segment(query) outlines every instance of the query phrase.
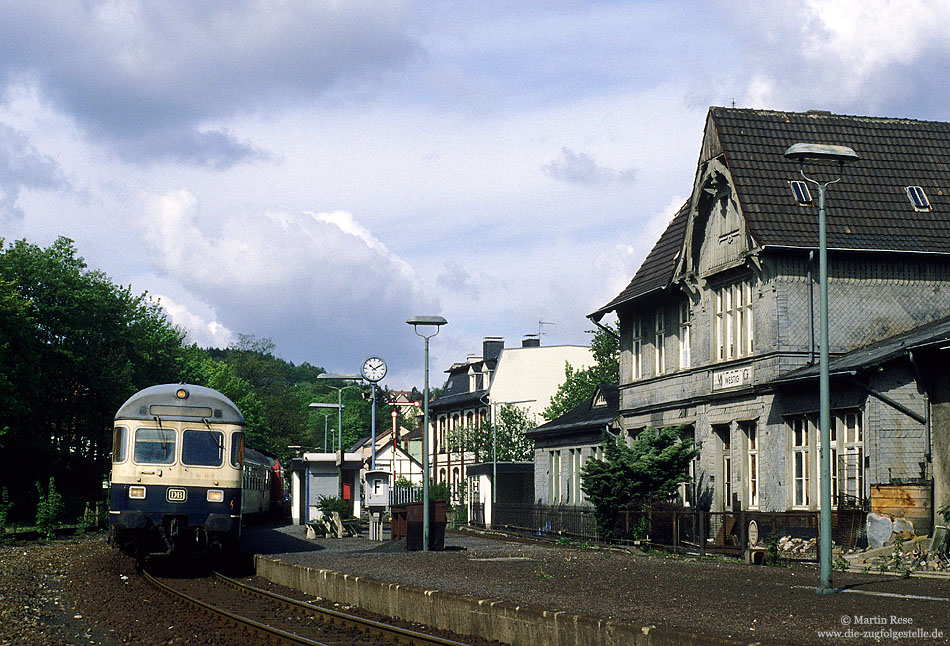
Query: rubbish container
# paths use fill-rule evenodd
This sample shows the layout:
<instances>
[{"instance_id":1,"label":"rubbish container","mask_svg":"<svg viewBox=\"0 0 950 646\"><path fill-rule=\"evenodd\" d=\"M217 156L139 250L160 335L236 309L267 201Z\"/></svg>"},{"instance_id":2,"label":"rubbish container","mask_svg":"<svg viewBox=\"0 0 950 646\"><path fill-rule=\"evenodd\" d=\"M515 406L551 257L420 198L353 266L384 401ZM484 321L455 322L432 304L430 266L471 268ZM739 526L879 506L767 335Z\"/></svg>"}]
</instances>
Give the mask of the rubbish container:
<instances>
[{"instance_id":1,"label":"rubbish container","mask_svg":"<svg viewBox=\"0 0 950 646\"><path fill-rule=\"evenodd\" d=\"M406 539L406 550L415 551L421 550L423 545L423 511L422 502L392 505L391 539ZM429 551L440 551L444 549L445 530L447 522L446 515L446 499L429 500Z\"/></svg>"}]
</instances>

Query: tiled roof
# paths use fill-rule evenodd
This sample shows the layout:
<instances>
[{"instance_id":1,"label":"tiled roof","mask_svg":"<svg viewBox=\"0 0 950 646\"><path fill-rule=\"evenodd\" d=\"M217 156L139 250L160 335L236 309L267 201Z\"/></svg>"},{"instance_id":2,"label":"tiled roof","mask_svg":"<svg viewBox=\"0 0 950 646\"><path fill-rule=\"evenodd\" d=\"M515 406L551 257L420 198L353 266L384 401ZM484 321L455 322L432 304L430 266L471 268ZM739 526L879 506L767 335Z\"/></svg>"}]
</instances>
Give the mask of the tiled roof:
<instances>
[{"instance_id":1,"label":"tiled roof","mask_svg":"<svg viewBox=\"0 0 950 646\"><path fill-rule=\"evenodd\" d=\"M685 234L689 210L688 201L675 215L646 258L627 287L609 303L590 316L598 319L618 306L655 290L667 287L671 282Z\"/></svg>"},{"instance_id":2,"label":"tiled roof","mask_svg":"<svg viewBox=\"0 0 950 646\"><path fill-rule=\"evenodd\" d=\"M594 397L561 416L527 432L527 436L535 439L540 436L551 434L602 428L616 419L619 414L619 387L615 384L601 384ZM606 400L606 406L596 408L591 405L598 394L602 394Z\"/></svg>"},{"instance_id":3,"label":"tiled roof","mask_svg":"<svg viewBox=\"0 0 950 646\"><path fill-rule=\"evenodd\" d=\"M817 207L800 207L793 198L788 181L800 179L798 164L784 159L784 152L794 143L838 144L853 148L860 160L844 167L842 181L829 187L826 194L828 249L950 254L950 123L838 115L815 111L803 113L712 107L708 113L713 131L706 135L718 138L750 233L759 246L818 248ZM670 284L684 236L690 207L689 203L675 216L626 289L619 296L592 314L595 319L621 305ZM915 212L906 194L906 186L922 186L932 205L932 212ZM833 179L833 175L806 168L818 178ZM819 201L816 188L809 184L815 202Z\"/></svg>"},{"instance_id":4,"label":"tiled roof","mask_svg":"<svg viewBox=\"0 0 950 646\"><path fill-rule=\"evenodd\" d=\"M950 316L869 345L832 358L829 362L829 374L842 374L876 367L902 356L910 350L937 345L943 346L950 342ZM818 379L820 366L816 364L795 370L773 380L773 385L813 379Z\"/></svg>"},{"instance_id":5,"label":"tiled roof","mask_svg":"<svg viewBox=\"0 0 950 646\"><path fill-rule=\"evenodd\" d=\"M792 198L788 180L800 179L798 164L784 159L786 149L794 143L838 144L853 148L860 160L845 166L841 183L830 186L826 194L828 248L833 249L950 253L950 123L834 115L824 112L795 113L714 107L710 109L711 120L720 141L750 233L759 245L817 248L817 207L799 207ZM933 212L915 212L907 197L906 186L921 185L933 206ZM817 189L809 186L817 205Z\"/></svg>"}]
</instances>

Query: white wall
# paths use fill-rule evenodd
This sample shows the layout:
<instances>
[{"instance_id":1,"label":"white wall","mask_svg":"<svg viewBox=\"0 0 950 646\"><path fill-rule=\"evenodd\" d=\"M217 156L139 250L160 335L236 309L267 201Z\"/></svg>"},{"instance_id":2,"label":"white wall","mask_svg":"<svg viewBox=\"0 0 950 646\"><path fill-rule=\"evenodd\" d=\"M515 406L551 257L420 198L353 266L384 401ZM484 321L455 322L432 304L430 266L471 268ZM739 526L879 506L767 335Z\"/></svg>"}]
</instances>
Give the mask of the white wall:
<instances>
[{"instance_id":1,"label":"white wall","mask_svg":"<svg viewBox=\"0 0 950 646\"><path fill-rule=\"evenodd\" d=\"M575 370L592 366L595 362L590 348L581 346L542 346L538 347L505 348L501 353L497 367L490 386L489 401L496 404L509 401L535 400L529 403L519 404L518 408L527 409L528 415L535 415L538 423L544 423L540 413L550 404L550 399L565 380L565 363L569 362Z\"/></svg>"}]
</instances>

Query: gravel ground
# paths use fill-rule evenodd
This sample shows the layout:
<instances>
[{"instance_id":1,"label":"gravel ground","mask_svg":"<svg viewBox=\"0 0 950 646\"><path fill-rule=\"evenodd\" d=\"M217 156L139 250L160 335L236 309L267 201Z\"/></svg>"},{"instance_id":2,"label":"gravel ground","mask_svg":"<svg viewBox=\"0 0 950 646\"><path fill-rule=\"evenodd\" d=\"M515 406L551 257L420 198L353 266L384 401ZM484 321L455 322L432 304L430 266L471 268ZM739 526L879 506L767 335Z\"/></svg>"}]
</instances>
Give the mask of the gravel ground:
<instances>
[{"instance_id":1,"label":"gravel ground","mask_svg":"<svg viewBox=\"0 0 950 646\"><path fill-rule=\"evenodd\" d=\"M406 552L398 543L373 543L364 538L305 540L302 527L261 527L247 531L246 547L290 561L390 581L581 614L765 644L873 643L918 644L950 643L950 579L909 578L835 573L835 584L852 592L826 596L815 595L817 568L802 566L783 568L744 565L730 560L693 558L569 546L561 547L514 540L449 534L444 552ZM46 544L28 544L0 547L0 646L18 644L119 644L164 645L182 643L216 646L230 642L208 633L204 620L183 621L165 601L134 576L135 563L110 549L101 535ZM878 638L820 639L819 631L847 630L877 631ZM881 629L943 631L941 638L880 633ZM875 624L856 623L861 616ZM894 596L875 596L866 592L886 593Z\"/></svg>"},{"instance_id":2,"label":"gravel ground","mask_svg":"<svg viewBox=\"0 0 950 646\"><path fill-rule=\"evenodd\" d=\"M818 566L801 565L785 567L748 566L732 559L676 557L660 553L644 554L638 550L590 549L579 546L559 546L462 534L449 534L444 552L407 552L396 543L373 544L365 539L322 539L306 541L300 527L263 529L257 551L302 564L431 589L438 589L484 598L509 600L524 605L612 619L641 626L653 625L681 631L766 644L872 643L875 638L821 637L819 631L877 631L878 640L911 644L950 643L950 578L906 578L835 572L834 585L849 591L833 595L817 595ZM883 634L881 629L942 631L942 637ZM862 618L875 623L860 624Z\"/></svg>"}]
</instances>

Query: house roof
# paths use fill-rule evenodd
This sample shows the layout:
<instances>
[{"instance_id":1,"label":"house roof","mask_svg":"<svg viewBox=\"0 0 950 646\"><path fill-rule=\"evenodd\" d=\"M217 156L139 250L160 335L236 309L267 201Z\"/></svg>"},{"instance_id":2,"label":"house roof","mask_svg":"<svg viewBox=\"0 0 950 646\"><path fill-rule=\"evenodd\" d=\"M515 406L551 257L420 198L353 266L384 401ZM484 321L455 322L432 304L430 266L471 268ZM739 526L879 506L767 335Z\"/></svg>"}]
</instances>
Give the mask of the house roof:
<instances>
[{"instance_id":1,"label":"house roof","mask_svg":"<svg viewBox=\"0 0 950 646\"><path fill-rule=\"evenodd\" d=\"M945 186L950 172L950 123L840 115L817 111L798 113L748 109L712 107L709 111L704 149L719 153L731 176L745 223L754 242L761 247L817 249L817 207L800 207L793 198L788 182L800 179L799 165L784 158L785 151L794 143L838 144L851 147L860 158L843 169L842 180L827 191L827 237L828 249L950 254L950 190ZM589 316L596 320L621 305L671 284L692 204L688 203L677 213L624 292ZM915 211L906 194L907 186L922 186L932 206L932 211ZM807 168L818 179L834 179L836 168L830 174ZM809 185L816 205L817 189Z\"/></svg>"},{"instance_id":2,"label":"house roof","mask_svg":"<svg viewBox=\"0 0 950 646\"><path fill-rule=\"evenodd\" d=\"M633 300L648 293L665 288L671 283L685 234L689 211L689 201L677 212L628 285L615 299L589 316L597 320L620 305Z\"/></svg>"},{"instance_id":3,"label":"house roof","mask_svg":"<svg viewBox=\"0 0 950 646\"><path fill-rule=\"evenodd\" d=\"M842 181L827 192L827 239L829 249L950 253L950 191L944 191L950 170L950 123L838 115L815 111L800 113L714 107L708 113L722 148L750 233L760 246L817 247L817 208L797 206L789 188L789 180L800 179L797 164L784 159L784 152L793 144L801 142L850 146L860 159L844 168ZM907 185L922 186L934 208L932 212L915 212L906 194Z\"/></svg>"},{"instance_id":4,"label":"house roof","mask_svg":"<svg viewBox=\"0 0 950 646\"><path fill-rule=\"evenodd\" d=\"M601 384L592 398L557 418L526 432L526 436L536 439L548 435L562 434L600 429L614 421L619 416L619 387L615 384ZM606 405L594 406L597 400L604 401Z\"/></svg>"},{"instance_id":5,"label":"house roof","mask_svg":"<svg viewBox=\"0 0 950 646\"><path fill-rule=\"evenodd\" d=\"M909 351L935 345L950 345L950 316L942 319L832 358L829 363L829 374L845 374L876 367L905 355ZM820 366L816 364L795 370L775 379L770 383L778 385L818 378Z\"/></svg>"}]
</instances>

